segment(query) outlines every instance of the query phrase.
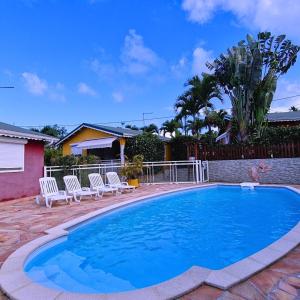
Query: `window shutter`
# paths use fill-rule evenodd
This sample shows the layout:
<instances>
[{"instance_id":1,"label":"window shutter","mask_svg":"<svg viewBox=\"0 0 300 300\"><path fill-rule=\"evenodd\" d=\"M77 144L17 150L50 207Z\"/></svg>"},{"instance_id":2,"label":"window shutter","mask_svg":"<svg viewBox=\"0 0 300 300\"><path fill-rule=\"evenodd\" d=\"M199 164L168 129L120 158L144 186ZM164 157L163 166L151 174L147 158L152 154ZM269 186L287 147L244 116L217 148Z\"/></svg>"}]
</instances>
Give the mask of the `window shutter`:
<instances>
[{"instance_id":1,"label":"window shutter","mask_svg":"<svg viewBox=\"0 0 300 300\"><path fill-rule=\"evenodd\" d=\"M25 149L24 144L8 143L4 142L0 142L0 172L11 171L23 171L24 169L24 155Z\"/></svg>"}]
</instances>

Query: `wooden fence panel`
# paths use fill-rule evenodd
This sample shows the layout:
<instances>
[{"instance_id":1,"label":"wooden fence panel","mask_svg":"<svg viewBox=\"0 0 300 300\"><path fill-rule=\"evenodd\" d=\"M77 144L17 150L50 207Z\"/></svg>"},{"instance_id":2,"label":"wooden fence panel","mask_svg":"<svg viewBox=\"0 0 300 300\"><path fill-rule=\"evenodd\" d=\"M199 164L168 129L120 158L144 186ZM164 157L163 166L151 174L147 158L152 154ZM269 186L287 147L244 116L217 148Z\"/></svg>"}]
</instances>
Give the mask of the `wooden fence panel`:
<instances>
[{"instance_id":1,"label":"wooden fence panel","mask_svg":"<svg viewBox=\"0 0 300 300\"><path fill-rule=\"evenodd\" d=\"M218 145L214 146L202 145L199 148L197 159L206 160L222 160L245 159L272 158L285 158L300 157L300 141L296 141L298 142L293 142L281 144L271 145L251 145L247 146L239 145Z\"/></svg>"}]
</instances>

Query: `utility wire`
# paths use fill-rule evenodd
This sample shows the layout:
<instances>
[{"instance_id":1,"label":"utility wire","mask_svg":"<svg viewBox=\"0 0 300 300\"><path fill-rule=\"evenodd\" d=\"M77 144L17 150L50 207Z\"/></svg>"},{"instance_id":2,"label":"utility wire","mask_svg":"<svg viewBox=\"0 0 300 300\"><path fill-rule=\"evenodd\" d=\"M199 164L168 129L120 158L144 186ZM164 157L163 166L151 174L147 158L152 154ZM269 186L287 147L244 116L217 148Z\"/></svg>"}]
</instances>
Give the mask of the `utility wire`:
<instances>
[{"instance_id":1,"label":"utility wire","mask_svg":"<svg viewBox=\"0 0 300 300\"><path fill-rule=\"evenodd\" d=\"M172 115L170 116L166 116L149 118L139 119L126 120L116 121L105 122L97 123L93 123L93 125L100 125L119 124L129 123L138 122L149 121L165 119L173 118L176 115ZM300 97L300 94L296 94L296 95L289 96L275 99L272 100L274 101L278 101L287 100L293 98ZM25 128L42 128L47 125L18 125ZM82 124L83 123L78 123L76 124L55 124L62 127L76 127ZM224 109L231 109L231 107L227 108L221 108Z\"/></svg>"},{"instance_id":2,"label":"utility wire","mask_svg":"<svg viewBox=\"0 0 300 300\"><path fill-rule=\"evenodd\" d=\"M122 124L126 123L139 122L156 120L173 118L176 115L172 115L170 116L166 116L151 118L138 119L126 120L116 121L106 122L96 123L92 123L92 125L101 125L118 124ZM25 128L41 128L47 125L18 125ZM79 123L75 124L54 124L63 127L75 127L80 125L83 123Z\"/></svg>"}]
</instances>

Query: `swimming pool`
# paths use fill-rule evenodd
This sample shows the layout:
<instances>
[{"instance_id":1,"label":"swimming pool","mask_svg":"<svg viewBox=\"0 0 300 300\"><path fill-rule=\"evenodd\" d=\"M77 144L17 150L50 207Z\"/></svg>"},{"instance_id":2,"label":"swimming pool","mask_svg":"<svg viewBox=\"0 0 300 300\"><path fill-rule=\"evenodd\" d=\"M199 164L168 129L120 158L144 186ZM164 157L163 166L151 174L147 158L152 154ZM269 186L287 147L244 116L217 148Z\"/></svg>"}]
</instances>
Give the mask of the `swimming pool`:
<instances>
[{"instance_id":1,"label":"swimming pool","mask_svg":"<svg viewBox=\"0 0 300 300\"><path fill-rule=\"evenodd\" d=\"M80 293L109 293L132 290L154 285L177 276L193 266L199 266L215 270L222 269L264 248L281 237L300 221L300 196L294 192L284 188L257 187L253 190L243 189L238 186L216 186L173 193L153 198L100 216L71 230L68 236L63 241L45 248L32 255L25 265L24 271L32 280L50 288Z\"/></svg>"}]
</instances>

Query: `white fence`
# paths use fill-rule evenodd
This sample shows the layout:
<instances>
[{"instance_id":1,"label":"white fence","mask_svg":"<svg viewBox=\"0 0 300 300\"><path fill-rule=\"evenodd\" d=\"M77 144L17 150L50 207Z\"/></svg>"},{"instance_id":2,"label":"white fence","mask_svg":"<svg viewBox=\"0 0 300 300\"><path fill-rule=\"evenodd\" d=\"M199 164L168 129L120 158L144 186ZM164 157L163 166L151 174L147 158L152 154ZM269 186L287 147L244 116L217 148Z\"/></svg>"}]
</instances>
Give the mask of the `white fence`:
<instances>
[{"instance_id":1,"label":"white fence","mask_svg":"<svg viewBox=\"0 0 300 300\"><path fill-rule=\"evenodd\" d=\"M143 162L143 174L140 178L140 183L145 184L179 183L200 183L209 181L208 161L193 160L188 161L172 161L150 162ZM56 166L46 166L44 169L44 176L55 177L60 188L63 188L63 176L72 174L78 176L82 186L89 186L88 178L88 174L93 173L98 173L102 175L104 181L106 181L105 174L110 171L116 171L119 175L122 165L118 162L114 162L112 163L78 165L70 167Z\"/></svg>"}]
</instances>

